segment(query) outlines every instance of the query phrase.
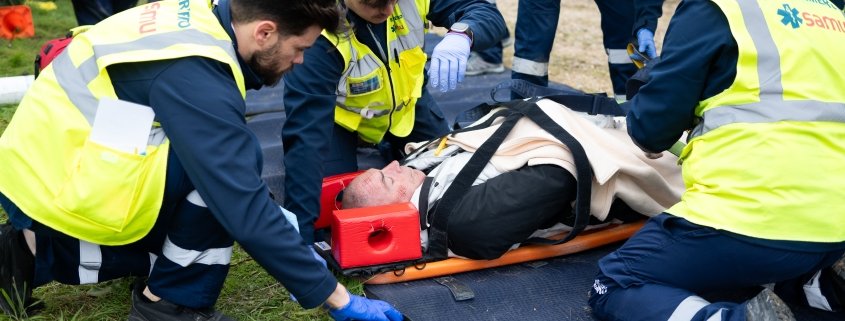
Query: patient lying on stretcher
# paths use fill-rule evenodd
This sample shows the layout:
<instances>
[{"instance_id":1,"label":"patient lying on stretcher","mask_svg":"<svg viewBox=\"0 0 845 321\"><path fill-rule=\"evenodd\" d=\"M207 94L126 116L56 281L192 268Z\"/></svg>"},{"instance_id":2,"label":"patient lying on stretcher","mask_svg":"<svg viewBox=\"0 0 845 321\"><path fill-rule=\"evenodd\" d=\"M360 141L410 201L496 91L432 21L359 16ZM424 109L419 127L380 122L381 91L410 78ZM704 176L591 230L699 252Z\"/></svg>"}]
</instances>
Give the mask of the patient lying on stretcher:
<instances>
[{"instance_id":1,"label":"patient lying on stretcher","mask_svg":"<svg viewBox=\"0 0 845 321\"><path fill-rule=\"evenodd\" d=\"M524 118L519 121L467 191L449 212L436 215L449 215L449 222L445 230L448 236L450 254L475 259L494 259L530 237L547 237L568 230L573 222L573 203L576 197L576 179L573 158L568 148L528 119ZM540 100L537 105L581 143L594 173L591 184L591 225L601 225L615 220L628 221L659 213L679 200L683 187L676 156L667 154L658 159L649 159L628 139L622 120L578 113L552 101ZM370 169L356 177L344 191L342 202L344 208L366 207L411 201L426 218L438 208L438 203L457 175L480 145L497 129L501 122L496 120L487 128L455 134L430 144L411 144L406 148L411 154L402 163L392 162L381 170ZM428 222L422 229L422 243L426 247ZM475 123L482 123L495 111ZM422 184L428 179L431 184Z\"/></svg>"}]
</instances>

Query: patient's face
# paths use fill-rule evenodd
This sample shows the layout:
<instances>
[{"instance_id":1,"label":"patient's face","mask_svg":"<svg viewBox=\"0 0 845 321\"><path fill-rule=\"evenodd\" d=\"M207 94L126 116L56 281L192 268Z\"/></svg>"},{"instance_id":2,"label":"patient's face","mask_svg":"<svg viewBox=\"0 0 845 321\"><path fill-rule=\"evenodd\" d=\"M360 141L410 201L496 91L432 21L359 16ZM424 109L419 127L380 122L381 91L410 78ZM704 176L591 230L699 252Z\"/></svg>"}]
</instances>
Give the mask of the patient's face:
<instances>
[{"instance_id":1,"label":"patient's face","mask_svg":"<svg viewBox=\"0 0 845 321\"><path fill-rule=\"evenodd\" d=\"M360 180L360 188L364 189L370 195L378 199L377 204L382 205L409 201L417 187L421 185L425 177L424 172L405 166L400 166L395 160L381 170L373 169L368 170L357 177L355 180Z\"/></svg>"}]
</instances>

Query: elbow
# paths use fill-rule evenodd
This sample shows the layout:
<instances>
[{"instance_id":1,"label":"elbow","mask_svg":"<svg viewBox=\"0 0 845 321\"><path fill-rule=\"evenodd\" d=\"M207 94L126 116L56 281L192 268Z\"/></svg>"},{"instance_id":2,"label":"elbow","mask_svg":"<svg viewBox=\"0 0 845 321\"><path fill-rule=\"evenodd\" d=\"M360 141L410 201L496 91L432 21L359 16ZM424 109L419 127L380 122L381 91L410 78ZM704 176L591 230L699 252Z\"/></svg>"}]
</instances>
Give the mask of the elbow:
<instances>
[{"instance_id":1,"label":"elbow","mask_svg":"<svg viewBox=\"0 0 845 321\"><path fill-rule=\"evenodd\" d=\"M657 147L652 144L653 142L648 139L649 137L648 133L641 129L642 127L632 120L634 119L630 115L627 119L627 132L633 143L643 151L649 153L658 153L664 150Z\"/></svg>"}]
</instances>

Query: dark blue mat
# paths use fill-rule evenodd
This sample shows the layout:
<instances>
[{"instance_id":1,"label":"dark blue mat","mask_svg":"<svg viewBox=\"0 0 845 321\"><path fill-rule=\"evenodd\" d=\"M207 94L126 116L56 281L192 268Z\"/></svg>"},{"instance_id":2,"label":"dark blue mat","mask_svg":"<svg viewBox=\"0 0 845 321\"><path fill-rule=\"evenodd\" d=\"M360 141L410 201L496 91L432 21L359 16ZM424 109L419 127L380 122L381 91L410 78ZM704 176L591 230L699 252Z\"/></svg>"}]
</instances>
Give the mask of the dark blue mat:
<instances>
[{"instance_id":1,"label":"dark blue mat","mask_svg":"<svg viewBox=\"0 0 845 321\"><path fill-rule=\"evenodd\" d=\"M429 279L382 285L365 285L365 293L369 297L386 301L394 305L412 321L441 320L502 320L571 321L594 320L587 302L587 294L593 282L599 259L622 243L606 246L572 255L484 270L452 275L455 280L470 289L474 294L474 298L458 302L447 287ZM797 321L826 321L845 320L845 313L832 313L807 307L791 306Z\"/></svg>"},{"instance_id":2,"label":"dark blue mat","mask_svg":"<svg viewBox=\"0 0 845 321\"><path fill-rule=\"evenodd\" d=\"M603 247L574 255L560 257L534 262L453 275L456 280L472 290L475 296L472 300L456 301L448 288L430 279L383 285L366 285L365 290L367 296L387 301L394 305L413 321L438 320L539 320L560 321L593 320L590 310L586 303L586 296L597 270L596 261L610 251L614 247Z\"/></svg>"}]
</instances>

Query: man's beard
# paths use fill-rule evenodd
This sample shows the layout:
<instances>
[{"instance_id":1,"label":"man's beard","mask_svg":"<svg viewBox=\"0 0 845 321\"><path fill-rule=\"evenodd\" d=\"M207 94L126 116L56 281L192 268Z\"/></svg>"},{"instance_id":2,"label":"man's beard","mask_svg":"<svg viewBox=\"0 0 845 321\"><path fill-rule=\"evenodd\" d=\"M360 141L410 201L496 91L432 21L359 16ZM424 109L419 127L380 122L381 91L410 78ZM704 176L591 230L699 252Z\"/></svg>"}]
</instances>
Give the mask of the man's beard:
<instances>
[{"instance_id":1,"label":"man's beard","mask_svg":"<svg viewBox=\"0 0 845 321\"><path fill-rule=\"evenodd\" d=\"M251 58L248 63L250 67L258 76L262 81L265 86L275 86L280 80L282 76L287 70L280 72L276 72L278 66L281 62L275 58L276 53L281 46L281 42L277 42L273 47L265 50L257 51Z\"/></svg>"}]
</instances>

